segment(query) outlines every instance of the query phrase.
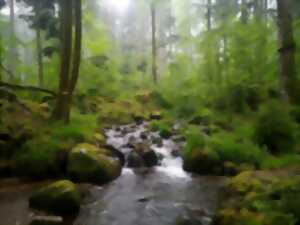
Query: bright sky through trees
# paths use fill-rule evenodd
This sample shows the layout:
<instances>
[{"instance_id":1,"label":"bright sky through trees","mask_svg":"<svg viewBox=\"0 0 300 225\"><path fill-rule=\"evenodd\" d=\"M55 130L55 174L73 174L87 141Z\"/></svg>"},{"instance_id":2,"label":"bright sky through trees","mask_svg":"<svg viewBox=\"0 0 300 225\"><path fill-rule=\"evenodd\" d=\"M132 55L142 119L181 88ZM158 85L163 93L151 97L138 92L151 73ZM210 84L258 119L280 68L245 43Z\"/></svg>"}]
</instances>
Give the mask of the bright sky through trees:
<instances>
[{"instance_id":1,"label":"bright sky through trees","mask_svg":"<svg viewBox=\"0 0 300 225\"><path fill-rule=\"evenodd\" d=\"M124 13L128 8L130 4L131 0L106 0L109 5L114 8L120 13Z\"/></svg>"}]
</instances>

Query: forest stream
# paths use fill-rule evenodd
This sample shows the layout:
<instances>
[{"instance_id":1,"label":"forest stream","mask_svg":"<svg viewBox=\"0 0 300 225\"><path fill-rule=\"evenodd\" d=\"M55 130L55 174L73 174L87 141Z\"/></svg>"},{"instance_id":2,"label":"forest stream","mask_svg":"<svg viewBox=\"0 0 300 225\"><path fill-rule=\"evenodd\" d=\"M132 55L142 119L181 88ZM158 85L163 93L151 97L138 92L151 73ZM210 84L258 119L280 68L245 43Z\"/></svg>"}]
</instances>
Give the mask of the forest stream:
<instances>
[{"instance_id":1,"label":"forest stream","mask_svg":"<svg viewBox=\"0 0 300 225\"><path fill-rule=\"evenodd\" d=\"M219 194L224 184L225 178L221 177L191 175L182 169L182 160L180 156L180 148L185 144L177 137L173 137L169 139L164 139L160 138L159 134L148 130L148 124L144 123L139 125L133 124L114 128L106 130L107 144L122 152L125 157L125 164L121 176L113 182L104 186L89 186L90 190L82 206L78 217L74 223L76 225L154 225L172 225L189 220L189 224L201 224L206 225L210 224L215 211L217 207ZM1 225L13 224L26 225L30 219L31 213L28 207L27 200L31 192L41 185L41 183L27 184L20 183L16 186L16 180L12 181L3 182L0 191L0 207ZM142 144L148 142L159 157L157 166L150 168L129 168L129 160L131 149L133 142Z\"/></svg>"},{"instance_id":2,"label":"forest stream","mask_svg":"<svg viewBox=\"0 0 300 225\"><path fill-rule=\"evenodd\" d=\"M179 149L182 143L178 143L172 139L163 140L159 147L154 143L156 138L159 138L159 134L148 131L146 123L139 125L129 125L107 130L108 144L119 150L128 158L130 151L130 142L151 142L152 148L158 154L160 159L159 166L147 169L131 169L125 166L121 176L114 182L103 187L94 187L75 224L78 225L140 225L173 225L180 220L191 220L200 224L206 225L210 224L212 215L213 215L217 206L218 199L218 195L224 183L224 178L218 177L205 177L193 176L185 172L182 168L182 159L176 153Z\"/></svg>"}]
</instances>

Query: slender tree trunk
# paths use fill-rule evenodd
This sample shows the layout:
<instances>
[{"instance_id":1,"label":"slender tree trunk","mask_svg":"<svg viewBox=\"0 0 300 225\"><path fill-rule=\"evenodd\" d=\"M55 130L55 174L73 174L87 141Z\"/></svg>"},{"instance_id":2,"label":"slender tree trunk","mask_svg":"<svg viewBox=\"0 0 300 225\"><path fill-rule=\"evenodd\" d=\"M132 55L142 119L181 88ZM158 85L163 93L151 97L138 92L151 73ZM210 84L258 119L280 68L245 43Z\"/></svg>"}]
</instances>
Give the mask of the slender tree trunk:
<instances>
[{"instance_id":1,"label":"slender tree trunk","mask_svg":"<svg viewBox=\"0 0 300 225\"><path fill-rule=\"evenodd\" d=\"M74 47L73 64L71 81L70 88L71 91L69 92L73 93L75 89L78 79L81 59L82 39L82 4L81 0L76 0L74 5L75 11L75 40Z\"/></svg>"},{"instance_id":2,"label":"slender tree trunk","mask_svg":"<svg viewBox=\"0 0 300 225\"><path fill-rule=\"evenodd\" d=\"M41 32L40 28L37 28L36 31L36 35L37 49L38 67L38 86L40 87L44 87L44 77L43 60L42 45Z\"/></svg>"},{"instance_id":3,"label":"slender tree trunk","mask_svg":"<svg viewBox=\"0 0 300 225\"><path fill-rule=\"evenodd\" d=\"M37 53L38 71L38 86L42 88L44 85L44 76L43 59L43 52L42 54L43 47L41 34L41 30L38 25L36 28L36 41ZM35 15L37 20L39 20L40 16L41 4L40 2L36 2L35 9Z\"/></svg>"},{"instance_id":4,"label":"slender tree trunk","mask_svg":"<svg viewBox=\"0 0 300 225\"><path fill-rule=\"evenodd\" d=\"M247 0L241 0L241 21L244 25L245 24L248 22L248 16L249 18L248 11Z\"/></svg>"},{"instance_id":5,"label":"slender tree trunk","mask_svg":"<svg viewBox=\"0 0 300 225\"><path fill-rule=\"evenodd\" d=\"M75 41L74 46L73 63L72 72L70 80L69 91L69 100L68 105L69 103L68 112L68 121L70 117L72 100L74 91L78 80L80 67L81 58L82 40L82 1L80 0L75 0L74 4L75 14L74 13L75 19L74 21L75 25Z\"/></svg>"},{"instance_id":6,"label":"slender tree trunk","mask_svg":"<svg viewBox=\"0 0 300 225\"><path fill-rule=\"evenodd\" d=\"M14 75L16 74L15 67L16 69L16 64L17 52L16 45L15 26L15 0L9 0L10 16L10 33L9 50L8 69L12 72L10 73ZM9 80L12 81L15 79L12 75L10 75Z\"/></svg>"},{"instance_id":7,"label":"slender tree trunk","mask_svg":"<svg viewBox=\"0 0 300 225\"><path fill-rule=\"evenodd\" d=\"M152 37L152 74L154 83L157 84L158 80L157 67L157 54L156 37L156 11L154 3L152 3L151 6L151 13Z\"/></svg>"},{"instance_id":8,"label":"slender tree trunk","mask_svg":"<svg viewBox=\"0 0 300 225\"><path fill-rule=\"evenodd\" d=\"M295 56L296 46L294 38L292 13L291 0L277 0L278 17L278 21L279 31L278 30L279 38L279 42L280 48L279 48L281 71L281 77L283 84L283 89L284 95L286 99L293 103L298 103L299 99L299 85L298 87L299 82L296 75L296 69Z\"/></svg>"},{"instance_id":9,"label":"slender tree trunk","mask_svg":"<svg viewBox=\"0 0 300 225\"><path fill-rule=\"evenodd\" d=\"M264 0L264 18L266 23L268 20L268 6L269 8L268 0Z\"/></svg>"},{"instance_id":10,"label":"slender tree trunk","mask_svg":"<svg viewBox=\"0 0 300 225\"><path fill-rule=\"evenodd\" d=\"M207 0L207 30L210 31L212 26L212 0Z\"/></svg>"},{"instance_id":11,"label":"slender tree trunk","mask_svg":"<svg viewBox=\"0 0 300 225\"><path fill-rule=\"evenodd\" d=\"M65 121L67 123L69 120L69 112L70 102L69 95L70 97L69 88L69 82L71 62L72 48L72 20L73 16L72 11L73 7L72 6L73 1L69 0L61 0L61 28L62 36L61 51L61 55L60 78L58 96L54 113L54 118Z\"/></svg>"}]
</instances>

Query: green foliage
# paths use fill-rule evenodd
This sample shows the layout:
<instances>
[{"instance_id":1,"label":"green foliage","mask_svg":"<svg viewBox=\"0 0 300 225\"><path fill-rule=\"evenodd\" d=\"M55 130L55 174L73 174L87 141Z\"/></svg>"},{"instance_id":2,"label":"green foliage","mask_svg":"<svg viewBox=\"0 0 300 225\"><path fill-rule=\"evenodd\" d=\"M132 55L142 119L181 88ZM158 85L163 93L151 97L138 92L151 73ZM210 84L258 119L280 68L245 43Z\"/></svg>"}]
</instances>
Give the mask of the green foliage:
<instances>
[{"instance_id":1,"label":"green foliage","mask_svg":"<svg viewBox=\"0 0 300 225\"><path fill-rule=\"evenodd\" d=\"M63 123L54 123L39 130L32 139L27 141L20 150L17 151L14 159L16 162L16 172L22 175L40 178L50 177L60 175L64 172L64 167L67 152L78 142L89 141L93 140L93 136L97 128L96 115L81 115L74 113L71 123L67 125Z\"/></svg>"},{"instance_id":2,"label":"green foliage","mask_svg":"<svg viewBox=\"0 0 300 225\"><path fill-rule=\"evenodd\" d=\"M291 166L295 166L300 165L300 155L294 154L283 154L285 155L275 156L269 156L264 159L262 163L262 168L265 169L271 169L282 168Z\"/></svg>"},{"instance_id":3,"label":"green foliage","mask_svg":"<svg viewBox=\"0 0 300 225\"><path fill-rule=\"evenodd\" d=\"M255 139L259 145L267 147L270 152L274 153L289 152L293 152L295 147L296 139L296 127L295 123L291 118L287 110L282 103L272 102L268 104L261 107L256 123L255 132Z\"/></svg>"},{"instance_id":4,"label":"green foliage","mask_svg":"<svg viewBox=\"0 0 300 225\"><path fill-rule=\"evenodd\" d=\"M265 153L256 145L249 140L244 138L240 138L233 133L226 133L222 132L212 137L210 141L210 144L213 150L217 152L220 157L222 161L231 161L239 164L244 163L249 163L254 165L258 167L261 163L262 159L265 157Z\"/></svg>"},{"instance_id":5,"label":"green foliage","mask_svg":"<svg viewBox=\"0 0 300 225\"><path fill-rule=\"evenodd\" d=\"M16 162L16 172L21 175L42 178L50 177L61 174L61 162L57 159L59 159L59 155L63 149L63 148L58 141L53 139L49 136L45 136L36 138L32 140L26 142L24 146L17 152L14 158Z\"/></svg>"},{"instance_id":6,"label":"green foliage","mask_svg":"<svg viewBox=\"0 0 300 225\"><path fill-rule=\"evenodd\" d=\"M150 125L152 131L156 131L160 133L159 134L164 138L168 138L171 137L173 132L172 131L172 125L169 121L159 120L157 121L152 121Z\"/></svg>"},{"instance_id":7,"label":"green foliage","mask_svg":"<svg viewBox=\"0 0 300 225\"><path fill-rule=\"evenodd\" d=\"M187 128L187 130L184 135L186 140L185 153L186 154L190 154L195 150L203 149L205 147L205 143L206 144L204 135L202 134L199 127L195 126L191 126Z\"/></svg>"}]
</instances>

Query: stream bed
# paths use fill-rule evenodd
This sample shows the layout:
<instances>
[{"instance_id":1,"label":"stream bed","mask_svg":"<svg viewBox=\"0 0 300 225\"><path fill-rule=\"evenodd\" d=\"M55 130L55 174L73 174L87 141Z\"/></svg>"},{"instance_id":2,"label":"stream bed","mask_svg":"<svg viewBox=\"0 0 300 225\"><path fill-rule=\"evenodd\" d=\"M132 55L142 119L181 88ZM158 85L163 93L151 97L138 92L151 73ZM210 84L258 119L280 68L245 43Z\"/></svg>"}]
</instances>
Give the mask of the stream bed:
<instances>
[{"instance_id":1,"label":"stream bed","mask_svg":"<svg viewBox=\"0 0 300 225\"><path fill-rule=\"evenodd\" d=\"M179 137L156 141L160 138L158 133L150 132L147 123L138 125L134 124L110 129L106 131L107 138L107 143L124 154L126 163L121 176L115 181L103 187L92 187L90 194L82 208L79 216L74 225L174 225L177 223L187 224L208 225L210 224L218 203L218 198L226 179L222 177L210 177L196 176L185 172L182 168L182 160L178 153L182 147L184 143L179 141L174 141ZM158 165L151 168L130 168L126 167L130 153L134 144L146 144L152 148L160 158Z\"/></svg>"},{"instance_id":2,"label":"stream bed","mask_svg":"<svg viewBox=\"0 0 300 225\"><path fill-rule=\"evenodd\" d=\"M179 155L184 143L180 137L174 136L168 139L162 139L159 134L155 132L151 132L147 123L140 124L131 124L106 130L107 144L124 156L124 165L121 176L112 183L102 186L87 185L89 190L76 220L72 223L75 225L178 225L207 225L211 224L212 218L218 205L219 197L226 179L222 177L204 176L198 176L187 173L182 168L183 161ZM28 199L32 191L50 182L49 181L43 182L29 183L16 179L0 180L0 225L27 225L33 213L28 208ZM154 152L157 157L155 166L147 167L130 163L131 154L136 145L149 148Z\"/></svg>"}]
</instances>

